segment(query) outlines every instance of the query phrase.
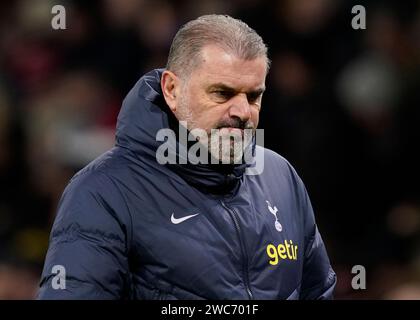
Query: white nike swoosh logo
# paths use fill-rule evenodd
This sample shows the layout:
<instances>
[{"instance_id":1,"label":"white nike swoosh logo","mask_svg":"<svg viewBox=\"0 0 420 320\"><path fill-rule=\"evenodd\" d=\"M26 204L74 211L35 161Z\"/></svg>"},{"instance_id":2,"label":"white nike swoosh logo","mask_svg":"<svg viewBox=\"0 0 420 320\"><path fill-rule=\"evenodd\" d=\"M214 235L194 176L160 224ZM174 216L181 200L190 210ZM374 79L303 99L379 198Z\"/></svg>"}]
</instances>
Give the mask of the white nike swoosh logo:
<instances>
[{"instance_id":1,"label":"white nike swoosh logo","mask_svg":"<svg viewBox=\"0 0 420 320\"><path fill-rule=\"evenodd\" d=\"M183 222L193 217L198 215L199 213L191 215L186 216L181 218L176 218L174 217L174 213L172 213L171 218L171 222L174 224L178 224Z\"/></svg>"}]
</instances>

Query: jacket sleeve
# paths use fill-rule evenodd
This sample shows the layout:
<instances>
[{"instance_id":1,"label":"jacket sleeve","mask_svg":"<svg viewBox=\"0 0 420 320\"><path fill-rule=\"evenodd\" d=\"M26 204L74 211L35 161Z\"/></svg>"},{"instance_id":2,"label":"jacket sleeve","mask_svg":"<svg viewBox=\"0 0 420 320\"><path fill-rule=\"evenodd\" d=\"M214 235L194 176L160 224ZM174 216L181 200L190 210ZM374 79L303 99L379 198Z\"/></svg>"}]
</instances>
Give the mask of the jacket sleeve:
<instances>
[{"instance_id":1,"label":"jacket sleeve","mask_svg":"<svg viewBox=\"0 0 420 320\"><path fill-rule=\"evenodd\" d=\"M331 266L325 246L316 224L313 210L306 190L302 182L303 197L302 204L302 208L304 212L305 220L304 226L305 232L305 249L303 271L301 290L300 298L303 299L313 300L318 299L333 299L333 293L336 283L336 275Z\"/></svg>"},{"instance_id":2,"label":"jacket sleeve","mask_svg":"<svg viewBox=\"0 0 420 320\"><path fill-rule=\"evenodd\" d=\"M37 299L116 299L123 298L127 290L129 273L127 254L128 250L127 221L121 218L121 213L124 209L121 203L121 196L109 178L103 174L96 172L89 172L75 177L66 188L60 201L57 214L50 237L50 241L42 275Z\"/></svg>"}]
</instances>

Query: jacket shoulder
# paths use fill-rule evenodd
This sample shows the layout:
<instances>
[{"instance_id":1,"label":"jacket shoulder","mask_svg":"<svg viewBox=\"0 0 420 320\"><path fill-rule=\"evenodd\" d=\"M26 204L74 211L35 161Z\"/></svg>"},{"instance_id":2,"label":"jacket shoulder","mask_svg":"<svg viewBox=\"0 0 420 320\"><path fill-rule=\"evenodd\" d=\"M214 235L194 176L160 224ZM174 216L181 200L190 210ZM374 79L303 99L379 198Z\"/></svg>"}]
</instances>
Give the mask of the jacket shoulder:
<instances>
[{"instance_id":1,"label":"jacket shoulder","mask_svg":"<svg viewBox=\"0 0 420 320\"><path fill-rule=\"evenodd\" d=\"M264 155L264 164L263 173L270 174L270 175L277 174L281 175L282 177L287 179L297 187L298 186L302 187L303 183L299 175L295 169L292 165L286 158L274 151L270 149L261 147L262 146L257 146L257 151Z\"/></svg>"},{"instance_id":2,"label":"jacket shoulder","mask_svg":"<svg viewBox=\"0 0 420 320\"><path fill-rule=\"evenodd\" d=\"M126 203L122 194L117 185L109 175L106 169L114 161L104 159L109 155L105 155L97 159L75 174L66 187L61 197L58 205L56 218L53 227L51 238L63 237L68 238L65 235L74 231L100 234L102 239L116 241L123 243L128 239L121 238L121 230L130 231L131 219Z\"/></svg>"}]
</instances>

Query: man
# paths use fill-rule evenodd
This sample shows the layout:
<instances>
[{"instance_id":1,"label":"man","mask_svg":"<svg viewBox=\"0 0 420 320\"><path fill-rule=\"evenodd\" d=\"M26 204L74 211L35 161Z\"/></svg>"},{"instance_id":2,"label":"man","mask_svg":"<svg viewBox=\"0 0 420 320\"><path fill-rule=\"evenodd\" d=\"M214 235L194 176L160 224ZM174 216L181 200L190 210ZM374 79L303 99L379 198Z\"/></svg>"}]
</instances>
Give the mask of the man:
<instances>
[{"instance_id":1,"label":"man","mask_svg":"<svg viewBox=\"0 0 420 320\"><path fill-rule=\"evenodd\" d=\"M331 299L336 281L323 242L316 226L310 202L303 183L289 163L279 155L256 145L257 125L269 62L266 47L260 37L244 23L228 16L208 15L191 21L179 30L172 43L166 69L152 71L141 78L124 100L118 119L115 147L78 172L64 191L53 228L40 286L39 299ZM262 153L263 165L257 173L246 174L256 161L244 161L249 150ZM205 148L209 162L189 161L190 149L197 146ZM184 126L196 139L182 139ZM175 134L162 134L162 130L169 130ZM245 139L250 130L253 139ZM222 147L227 140L227 148Z\"/></svg>"}]
</instances>

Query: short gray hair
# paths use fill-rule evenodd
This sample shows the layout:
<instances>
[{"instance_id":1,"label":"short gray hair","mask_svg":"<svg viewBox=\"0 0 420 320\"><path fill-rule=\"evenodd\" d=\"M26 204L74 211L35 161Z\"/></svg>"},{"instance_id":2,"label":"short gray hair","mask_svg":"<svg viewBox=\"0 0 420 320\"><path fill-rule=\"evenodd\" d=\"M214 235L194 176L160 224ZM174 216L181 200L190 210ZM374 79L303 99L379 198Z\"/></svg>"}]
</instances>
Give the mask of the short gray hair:
<instances>
[{"instance_id":1,"label":"short gray hair","mask_svg":"<svg viewBox=\"0 0 420 320\"><path fill-rule=\"evenodd\" d=\"M212 14L202 16L185 24L177 33L174 38L170 49L166 68L182 77L189 74L199 63L199 58L202 48L206 45L213 44L219 46L228 52L232 53L241 58L247 60L252 60L259 57L265 57L267 64L267 73L270 65L270 61L267 56L267 47L260 36L244 22L226 15L220 15Z\"/></svg>"}]
</instances>

